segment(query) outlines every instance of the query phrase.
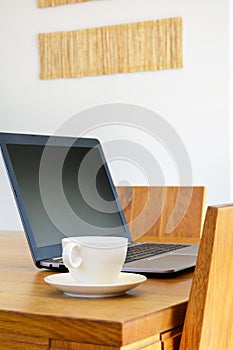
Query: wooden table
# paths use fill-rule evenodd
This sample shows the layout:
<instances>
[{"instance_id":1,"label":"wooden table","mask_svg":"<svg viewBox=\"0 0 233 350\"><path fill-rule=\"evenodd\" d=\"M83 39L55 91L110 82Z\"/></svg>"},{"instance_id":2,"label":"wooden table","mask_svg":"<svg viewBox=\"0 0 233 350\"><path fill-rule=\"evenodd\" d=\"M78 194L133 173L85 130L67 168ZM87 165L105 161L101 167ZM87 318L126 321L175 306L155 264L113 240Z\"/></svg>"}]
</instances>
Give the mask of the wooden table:
<instances>
[{"instance_id":1,"label":"wooden table","mask_svg":"<svg viewBox=\"0 0 233 350\"><path fill-rule=\"evenodd\" d=\"M171 278L150 278L144 283L120 297L96 299L74 298L68 297L44 282L44 277L53 272L38 270L32 262L24 234L20 232L0 232L0 350L43 350L48 349L55 350L111 350L158 349L165 350L178 348L179 341L185 314L193 273L188 271Z\"/></svg>"}]
</instances>

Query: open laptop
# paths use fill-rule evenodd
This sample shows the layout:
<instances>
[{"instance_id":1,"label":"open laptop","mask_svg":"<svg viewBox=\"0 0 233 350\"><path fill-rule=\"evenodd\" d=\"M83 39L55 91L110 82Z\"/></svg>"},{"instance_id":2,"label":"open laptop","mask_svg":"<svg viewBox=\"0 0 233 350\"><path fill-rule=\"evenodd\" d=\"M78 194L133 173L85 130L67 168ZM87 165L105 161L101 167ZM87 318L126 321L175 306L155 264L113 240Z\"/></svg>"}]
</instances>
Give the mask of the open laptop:
<instances>
[{"instance_id":1,"label":"open laptop","mask_svg":"<svg viewBox=\"0 0 233 350\"><path fill-rule=\"evenodd\" d=\"M37 267L41 268L56 269L62 271L66 270L61 258L62 252L61 239L70 236L97 235L107 235L127 237L129 241L128 252L123 271L146 273L172 273L195 266L199 245L191 245L160 243L145 243L133 242L120 204L100 142L96 139L90 138L78 138L58 136L49 136L6 133L0 133L0 145L4 161L33 259ZM144 248L144 252L139 257L134 252Z\"/></svg>"}]
</instances>

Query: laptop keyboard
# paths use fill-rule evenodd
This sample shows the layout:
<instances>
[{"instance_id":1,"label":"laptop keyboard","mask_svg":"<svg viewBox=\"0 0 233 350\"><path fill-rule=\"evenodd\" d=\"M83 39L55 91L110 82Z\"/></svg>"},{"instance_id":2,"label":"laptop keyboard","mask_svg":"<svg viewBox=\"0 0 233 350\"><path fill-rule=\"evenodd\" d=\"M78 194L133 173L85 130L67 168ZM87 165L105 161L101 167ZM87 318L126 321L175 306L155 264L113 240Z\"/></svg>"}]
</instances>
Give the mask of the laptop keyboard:
<instances>
[{"instance_id":1,"label":"laptop keyboard","mask_svg":"<svg viewBox=\"0 0 233 350\"><path fill-rule=\"evenodd\" d=\"M135 261L141 259L162 254L183 248L187 247L190 245L180 244L173 244L165 243L167 244L161 243L153 243L149 242L151 243L142 243L130 246L130 244L128 248L127 255L125 262L127 263Z\"/></svg>"},{"instance_id":2,"label":"laptop keyboard","mask_svg":"<svg viewBox=\"0 0 233 350\"><path fill-rule=\"evenodd\" d=\"M127 263L146 258L162 254L190 246L189 244L175 244L163 243L141 242L139 243L132 243L128 247L125 263ZM57 264L61 267L62 267L63 263L62 257L56 257L58 258L53 258L53 262Z\"/></svg>"}]
</instances>

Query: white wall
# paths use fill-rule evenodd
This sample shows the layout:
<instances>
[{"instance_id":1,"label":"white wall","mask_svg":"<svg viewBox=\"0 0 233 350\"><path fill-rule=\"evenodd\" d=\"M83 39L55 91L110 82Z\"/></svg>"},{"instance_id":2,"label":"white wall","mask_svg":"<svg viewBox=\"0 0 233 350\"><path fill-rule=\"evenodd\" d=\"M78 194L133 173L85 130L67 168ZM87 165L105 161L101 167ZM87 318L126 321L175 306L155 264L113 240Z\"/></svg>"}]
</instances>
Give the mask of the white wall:
<instances>
[{"instance_id":1,"label":"white wall","mask_svg":"<svg viewBox=\"0 0 233 350\"><path fill-rule=\"evenodd\" d=\"M2 131L42 133L52 133L76 114L91 107L113 103L123 103L141 106L153 111L159 115L174 128L182 140L190 157L193 174L192 185L207 185L207 202L212 204L230 201L230 124L229 101L229 43L228 0L118 0L100 0L78 4L45 9L38 9L34 0L8 0L0 3L0 40L1 44L0 67L0 127ZM146 72L93 77L87 77L79 79L39 80L39 66L37 42L37 33L41 32L66 30L161 18L171 16L183 16L183 30L184 68L157 72ZM18 229L20 224L8 183L1 164L0 191L0 229ZM113 167L113 175L116 183L122 182L122 173L127 174L127 182L138 184L144 182L140 176L135 176L135 171L126 164ZM122 126L117 132L113 124L106 128L94 129L89 133L105 141L123 134L127 138L127 130ZM180 184L177 174L167 162L170 155L166 155L160 162L167 184ZM128 130L128 136L135 135L136 142L154 154L156 146L148 141L148 134L137 135L138 130ZM97 123L101 116L96 114ZM132 123L132 115L128 119Z\"/></svg>"}]
</instances>

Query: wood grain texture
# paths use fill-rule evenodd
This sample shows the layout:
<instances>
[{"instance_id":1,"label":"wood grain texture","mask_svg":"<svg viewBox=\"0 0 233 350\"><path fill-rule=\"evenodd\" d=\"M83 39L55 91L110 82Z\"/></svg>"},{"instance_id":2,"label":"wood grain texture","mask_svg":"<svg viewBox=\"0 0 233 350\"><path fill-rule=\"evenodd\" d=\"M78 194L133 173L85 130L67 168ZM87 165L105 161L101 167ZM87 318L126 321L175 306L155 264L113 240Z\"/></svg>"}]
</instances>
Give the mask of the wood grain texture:
<instances>
[{"instance_id":1,"label":"wood grain texture","mask_svg":"<svg viewBox=\"0 0 233 350\"><path fill-rule=\"evenodd\" d=\"M189 301L181 342L180 350L204 350L209 349L213 350L226 349L233 349L233 325L232 321L233 303L233 274L232 263L233 241L233 205L227 206L213 206L208 208L206 216L202 238Z\"/></svg>"},{"instance_id":2,"label":"wood grain texture","mask_svg":"<svg viewBox=\"0 0 233 350\"><path fill-rule=\"evenodd\" d=\"M44 278L53 272L39 270L35 267L30 256L25 236L22 232L0 232L0 345L4 344L3 350L28 349L43 350L48 349L48 344L53 350L66 344L67 349L80 349L83 344L88 350L119 349L123 350L150 349L159 349L161 341L160 334L177 327L183 324L193 273L186 272L174 277L148 279L146 282L120 297L97 299L71 298L67 297L44 282Z\"/></svg>"},{"instance_id":3,"label":"wood grain texture","mask_svg":"<svg viewBox=\"0 0 233 350\"><path fill-rule=\"evenodd\" d=\"M154 186L143 186L123 187L117 187L117 192L131 233L134 238L138 240L149 237L158 237L167 239L169 237L200 238L201 236L205 212L205 187L201 186L187 187L168 186L164 187Z\"/></svg>"},{"instance_id":4,"label":"wood grain texture","mask_svg":"<svg viewBox=\"0 0 233 350\"><path fill-rule=\"evenodd\" d=\"M158 20L116 25L72 31L48 33L42 33L38 35L40 60L40 79L71 78L119 73L146 71L151 71L164 69L181 68L183 64L182 61L182 18L178 17Z\"/></svg>"},{"instance_id":5,"label":"wood grain texture","mask_svg":"<svg viewBox=\"0 0 233 350\"><path fill-rule=\"evenodd\" d=\"M158 334L157 336L150 337L134 343L127 345L118 347L112 346L106 346L95 344L89 344L73 342L57 340L52 340L50 350L104 350L156 350L162 350L162 343Z\"/></svg>"},{"instance_id":6,"label":"wood grain texture","mask_svg":"<svg viewBox=\"0 0 233 350\"><path fill-rule=\"evenodd\" d=\"M26 349L35 350L48 350L49 348L49 339L37 337L34 337L32 333L32 335L27 335L21 336L20 334L8 333L0 331L0 349L3 350L28 350Z\"/></svg>"},{"instance_id":7,"label":"wood grain texture","mask_svg":"<svg viewBox=\"0 0 233 350\"><path fill-rule=\"evenodd\" d=\"M162 350L170 350L179 349L179 347L182 331L182 327L178 327L176 328L168 331L161 334L161 340L163 345L162 346Z\"/></svg>"},{"instance_id":8,"label":"wood grain texture","mask_svg":"<svg viewBox=\"0 0 233 350\"><path fill-rule=\"evenodd\" d=\"M50 7L58 6L62 5L73 4L84 2L91 1L93 0L38 0L38 6L39 8Z\"/></svg>"}]
</instances>

